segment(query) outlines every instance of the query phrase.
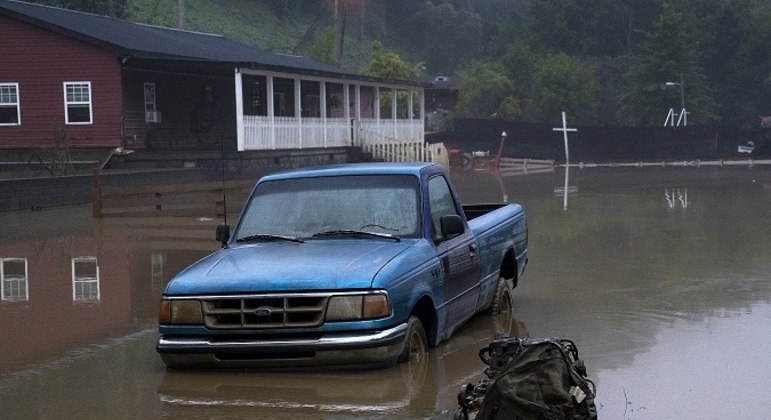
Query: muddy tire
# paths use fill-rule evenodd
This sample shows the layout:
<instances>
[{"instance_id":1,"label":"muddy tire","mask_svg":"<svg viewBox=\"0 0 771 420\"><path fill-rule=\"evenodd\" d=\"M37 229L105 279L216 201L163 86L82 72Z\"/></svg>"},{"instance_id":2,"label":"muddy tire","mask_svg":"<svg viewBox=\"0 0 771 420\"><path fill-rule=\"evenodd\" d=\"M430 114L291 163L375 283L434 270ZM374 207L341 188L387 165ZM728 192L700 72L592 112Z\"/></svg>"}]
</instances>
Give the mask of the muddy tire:
<instances>
[{"instance_id":1,"label":"muddy tire","mask_svg":"<svg viewBox=\"0 0 771 420\"><path fill-rule=\"evenodd\" d=\"M497 316L503 313L511 313L513 310L513 292L511 286L511 282L502 277L499 280L490 310L490 314L493 316Z\"/></svg>"},{"instance_id":2,"label":"muddy tire","mask_svg":"<svg viewBox=\"0 0 771 420\"><path fill-rule=\"evenodd\" d=\"M407 336L404 347L398 359L398 362L417 362L422 363L428 358L428 345L425 330L419 318L413 315L408 319L408 325Z\"/></svg>"}]
</instances>

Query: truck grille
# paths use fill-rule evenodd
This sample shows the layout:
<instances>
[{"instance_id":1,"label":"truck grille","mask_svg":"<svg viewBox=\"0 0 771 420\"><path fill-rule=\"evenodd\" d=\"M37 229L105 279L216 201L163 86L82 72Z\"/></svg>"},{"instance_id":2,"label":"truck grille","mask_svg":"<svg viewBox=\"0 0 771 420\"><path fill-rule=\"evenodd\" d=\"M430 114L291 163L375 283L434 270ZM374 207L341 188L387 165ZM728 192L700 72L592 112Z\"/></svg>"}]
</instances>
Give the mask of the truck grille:
<instances>
[{"instance_id":1,"label":"truck grille","mask_svg":"<svg viewBox=\"0 0 771 420\"><path fill-rule=\"evenodd\" d=\"M205 324L210 329L260 329L283 328L314 327L318 326L323 322L328 296L274 296L222 297L203 300L202 304Z\"/></svg>"}]
</instances>

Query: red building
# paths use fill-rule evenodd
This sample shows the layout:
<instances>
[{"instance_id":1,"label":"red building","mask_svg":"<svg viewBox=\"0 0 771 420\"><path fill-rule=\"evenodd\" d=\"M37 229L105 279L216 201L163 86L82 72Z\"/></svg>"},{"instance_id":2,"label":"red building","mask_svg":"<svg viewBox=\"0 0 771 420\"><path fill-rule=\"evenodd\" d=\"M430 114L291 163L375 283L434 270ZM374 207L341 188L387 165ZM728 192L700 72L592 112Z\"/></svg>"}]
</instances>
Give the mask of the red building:
<instances>
[{"instance_id":1,"label":"red building","mask_svg":"<svg viewBox=\"0 0 771 420\"><path fill-rule=\"evenodd\" d=\"M216 35L139 24L108 17L11 0L0 0L0 113L0 150L52 147L62 140L70 148L186 149L191 150L219 149L223 143L227 149L240 151L357 146L366 146L376 143L423 143L424 85L416 82L362 76L297 56L275 54Z\"/></svg>"}]
</instances>

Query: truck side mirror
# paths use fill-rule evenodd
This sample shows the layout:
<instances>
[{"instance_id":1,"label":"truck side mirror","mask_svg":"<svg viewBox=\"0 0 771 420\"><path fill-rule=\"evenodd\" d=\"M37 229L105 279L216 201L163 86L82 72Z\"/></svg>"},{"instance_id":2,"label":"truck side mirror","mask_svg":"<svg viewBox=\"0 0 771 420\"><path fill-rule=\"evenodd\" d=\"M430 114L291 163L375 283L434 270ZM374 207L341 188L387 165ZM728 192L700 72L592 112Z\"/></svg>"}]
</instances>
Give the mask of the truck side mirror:
<instances>
[{"instance_id":1,"label":"truck side mirror","mask_svg":"<svg viewBox=\"0 0 771 420\"><path fill-rule=\"evenodd\" d=\"M230 237L230 226L226 224L219 224L216 228L216 240L224 245L229 241Z\"/></svg>"},{"instance_id":2,"label":"truck side mirror","mask_svg":"<svg viewBox=\"0 0 771 420\"><path fill-rule=\"evenodd\" d=\"M445 215L440 218L441 233L443 238L448 238L456 236L462 234L465 230L464 223L462 217L456 214L452 214L448 215Z\"/></svg>"}]
</instances>

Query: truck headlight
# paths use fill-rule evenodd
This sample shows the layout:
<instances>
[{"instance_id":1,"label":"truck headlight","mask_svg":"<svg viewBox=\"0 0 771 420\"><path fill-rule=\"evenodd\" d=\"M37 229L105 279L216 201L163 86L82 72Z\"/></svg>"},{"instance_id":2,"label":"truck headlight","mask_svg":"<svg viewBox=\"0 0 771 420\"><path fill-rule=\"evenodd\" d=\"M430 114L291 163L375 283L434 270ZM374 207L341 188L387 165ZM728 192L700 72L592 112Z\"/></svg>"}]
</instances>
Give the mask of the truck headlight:
<instances>
[{"instance_id":1,"label":"truck headlight","mask_svg":"<svg viewBox=\"0 0 771 420\"><path fill-rule=\"evenodd\" d=\"M200 300L174 300L162 299L159 311L159 324L173 325L188 324L203 324L203 317Z\"/></svg>"},{"instance_id":2,"label":"truck headlight","mask_svg":"<svg viewBox=\"0 0 771 420\"><path fill-rule=\"evenodd\" d=\"M382 293L375 294L361 294L337 296L332 296L329 301L326 316L326 321L334 321L357 320L381 318L390 315L390 307L387 294Z\"/></svg>"}]
</instances>

